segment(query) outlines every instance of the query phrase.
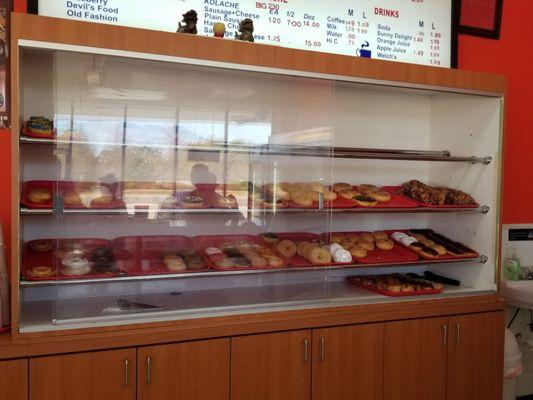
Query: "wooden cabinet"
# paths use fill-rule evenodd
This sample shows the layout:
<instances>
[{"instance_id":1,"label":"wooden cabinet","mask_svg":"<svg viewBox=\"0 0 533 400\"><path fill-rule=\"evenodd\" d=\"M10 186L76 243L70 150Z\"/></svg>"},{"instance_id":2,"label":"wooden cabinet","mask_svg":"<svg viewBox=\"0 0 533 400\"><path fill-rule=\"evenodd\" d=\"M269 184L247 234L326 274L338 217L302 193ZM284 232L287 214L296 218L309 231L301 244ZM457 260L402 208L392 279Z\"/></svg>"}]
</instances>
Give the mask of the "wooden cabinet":
<instances>
[{"instance_id":1,"label":"wooden cabinet","mask_svg":"<svg viewBox=\"0 0 533 400\"><path fill-rule=\"evenodd\" d=\"M383 344L383 323L313 330L312 400L345 400L352 399L377 400L382 398Z\"/></svg>"},{"instance_id":2,"label":"wooden cabinet","mask_svg":"<svg viewBox=\"0 0 533 400\"><path fill-rule=\"evenodd\" d=\"M231 400L310 400L311 391L311 330L306 330L271 334L244 336L232 338L231 353Z\"/></svg>"},{"instance_id":3,"label":"wooden cabinet","mask_svg":"<svg viewBox=\"0 0 533 400\"><path fill-rule=\"evenodd\" d=\"M473 399L500 400L502 395L503 371L504 311L434 318L394 322L385 324L384 351L384 400L423 400L431 398L433 400L468 400Z\"/></svg>"},{"instance_id":4,"label":"wooden cabinet","mask_svg":"<svg viewBox=\"0 0 533 400\"><path fill-rule=\"evenodd\" d=\"M0 400L27 400L28 396L28 359L20 359L22 360L4 361L0 361Z\"/></svg>"},{"instance_id":5,"label":"wooden cabinet","mask_svg":"<svg viewBox=\"0 0 533 400\"><path fill-rule=\"evenodd\" d=\"M229 400L229 392L230 339L216 339L210 340L138 348L138 400L178 399L197 400L209 399L214 400Z\"/></svg>"},{"instance_id":6,"label":"wooden cabinet","mask_svg":"<svg viewBox=\"0 0 533 400\"><path fill-rule=\"evenodd\" d=\"M385 323L384 332L384 386L383 400L446 400L446 395L447 335L448 331L448 317L443 317Z\"/></svg>"},{"instance_id":7,"label":"wooden cabinet","mask_svg":"<svg viewBox=\"0 0 533 400\"><path fill-rule=\"evenodd\" d=\"M30 360L29 369L30 400L56 400L60 399L77 400L136 400L136 349L128 349L82 353L76 354L34 358Z\"/></svg>"},{"instance_id":8,"label":"wooden cabinet","mask_svg":"<svg viewBox=\"0 0 533 400\"><path fill-rule=\"evenodd\" d=\"M447 386L448 400L465 400L469 399L500 400L502 396L503 374L504 312L499 312L483 313L450 317L450 334L448 350L448 367Z\"/></svg>"}]
</instances>

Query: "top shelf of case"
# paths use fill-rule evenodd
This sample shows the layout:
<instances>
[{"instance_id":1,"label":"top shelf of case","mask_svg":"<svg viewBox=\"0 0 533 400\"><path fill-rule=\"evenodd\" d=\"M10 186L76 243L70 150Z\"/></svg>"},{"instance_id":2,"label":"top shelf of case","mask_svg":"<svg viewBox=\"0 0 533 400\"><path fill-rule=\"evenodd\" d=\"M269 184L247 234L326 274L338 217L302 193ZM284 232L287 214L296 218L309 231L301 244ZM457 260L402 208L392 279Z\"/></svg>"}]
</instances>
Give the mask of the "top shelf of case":
<instances>
[{"instance_id":1,"label":"top shelf of case","mask_svg":"<svg viewBox=\"0 0 533 400\"><path fill-rule=\"evenodd\" d=\"M121 143L55 139L33 138L26 136L21 136L19 140L21 144L39 144L63 146L76 145L97 145L135 147L146 147L169 148L179 150L198 152L226 152L236 154L285 156L320 157L325 157L351 159L368 159L391 160L450 162L462 162L487 165L492 162L492 157L488 156L481 157L475 156L453 156L448 150L438 151L356 148L325 146L300 146L271 144L257 145L250 145L215 143L208 145L175 145L139 143Z\"/></svg>"}]
</instances>

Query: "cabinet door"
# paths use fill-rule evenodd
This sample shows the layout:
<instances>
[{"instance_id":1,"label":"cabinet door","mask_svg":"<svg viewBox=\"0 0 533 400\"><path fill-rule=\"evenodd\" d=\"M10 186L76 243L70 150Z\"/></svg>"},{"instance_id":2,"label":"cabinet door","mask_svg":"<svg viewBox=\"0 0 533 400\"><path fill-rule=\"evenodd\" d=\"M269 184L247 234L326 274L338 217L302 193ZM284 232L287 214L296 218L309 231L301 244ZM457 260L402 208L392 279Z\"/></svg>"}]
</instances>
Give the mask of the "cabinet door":
<instances>
[{"instance_id":1,"label":"cabinet door","mask_svg":"<svg viewBox=\"0 0 533 400\"><path fill-rule=\"evenodd\" d=\"M122 350L105 351L35 358L30 360L30 400L56 400L60 399L77 400L134 400L136 396L135 390L136 384L136 349L124 349Z\"/></svg>"},{"instance_id":2,"label":"cabinet door","mask_svg":"<svg viewBox=\"0 0 533 400\"><path fill-rule=\"evenodd\" d=\"M229 400L229 385L230 339L216 339L211 340L138 348L138 400L147 400L176 399L199 400Z\"/></svg>"},{"instance_id":3,"label":"cabinet door","mask_svg":"<svg viewBox=\"0 0 533 400\"><path fill-rule=\"evenodd\" d=\"M231 353L231 400L310 400L311 356L311 331L304 330L271 334L255 335L232 338Z\"/></svg>"},{"instance_id":4,"label":"cabinet door","mask_svg":"<svg viewBox=\"0 0 533 400\"><path fill-rule=\"evenodd\" d=\"M385 324L384 333L384 380L383 385L384 389L383 400L446 400L446 374L448 318L443 317L393 322Z\"/></svg>"},{"instance_id":5,"label":"cabinet door","mask_svg":"<svg viewBox=\"0 0 533 400\"><path fill-rule=\"evenodd\" d=\"M382 389L383 345L383 324L369 324L364 325L313 330L313 339L312 396L313 400L359 400L366 400L381 399Z\"/></svg>"},{"instance_id":6,"label":"cabinet door","mask_svg":"<svg viewBox=\"0 0 533 400\"><path fill-rule=\"evenodd\" d=\"M7 361L0 361L0 400L27 400L28 396L28 362L25 358L21 360Z\"/></svg>"},{"instance_id":7,"label":"cabinet door","mask_svg":"<svg viewBox=\"0 0 533 400\"><path fill-rule=\"evenodd\" d=\"M502 396L503 374L504 320L504 312L483 313L450 317L450 337L448 353L448 400L455 400L480 399L487 400L500 400Z\"/></svg>"}]
</instances>

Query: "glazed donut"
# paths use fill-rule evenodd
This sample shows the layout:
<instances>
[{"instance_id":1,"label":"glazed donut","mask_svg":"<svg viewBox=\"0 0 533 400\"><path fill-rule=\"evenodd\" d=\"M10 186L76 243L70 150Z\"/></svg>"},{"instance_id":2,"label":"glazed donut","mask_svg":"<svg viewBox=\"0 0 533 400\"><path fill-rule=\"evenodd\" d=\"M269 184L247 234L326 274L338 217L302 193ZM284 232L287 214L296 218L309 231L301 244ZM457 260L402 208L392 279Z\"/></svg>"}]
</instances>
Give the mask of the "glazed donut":
<instances>
[{"instance_id":1,"label":"glazed donut","mask_svg":"<svg viewBox=\"0 0 533 400\"><path fill-rule=\"evenodd\" d=\"M311 183L310 183L309 187L311 191L315 191L319 193L323 193L324 192L324 188L322 184L319 182L313 182Z\"/></svg>"},{"instance_id":2,"label":"glazed donut","mask_svg":"<svg viewBox=\"0 0 533 400\"><path fill-rule=\"evenodd\" d=\"M315 202L319 202L320 200L320 192L316 191L312 191L308 192L309 197Z\"/></svg>"},{"instance_id":3,"label":"glazed donut","mask_svg":"<svg viewBox=\"0 0 533 400\"><path fill-rule=\"evenodd\" d=\"M345 249L347 249L355 245L358 241L357 239L344 238L339 244Z\"/></svg>"},{"instance_id":4,"label":"glazed donut","mask_svg":"<svg viewBox=\"0 0 533 400\"><path fill-rule=\"evenodd\" d=\"M432 249L436 251L439 255L445 255L447 252L446 248L444 246L440 245L436 245L432 246Z\"/></svg>"},{"instance_id":5,"label":"glazed donut","mask_svg":"<svg viewBox=\"0 0 533 400\"><path fill-rule=\"evenodd\" d=\"M338 193L344 191L351 191L353 186L347 183L334 183L332 187L332 189L333 191Z\"/></svg>"},{"instance_id":6,"label":"glazed donut","mask_svg":"<svg viewBox=\"0 0 533 400\"><path fill-rule=\"evenodd\" d=\"M249 259L252 266L258 268L266 267L268 264L267 260L262 257L258 255L251 255L246 257Z\"/></svg>"},{"instance_id":7,"label":"glazed donut","mask_svg":"<svg viewBox=\"0 0 533 400\"><path fill-rule=\"evenodd\" d=\"M393 249L394 247L394 243L392 240L388 239L379 239L376 241L376 245L379 249L388 251Z\"/></svg>"},{"instance_id":8,"label":"glazed donut","mask_svg":"<svg viewBox=\"0 0 533 400\"><path fill-rule=\"evenodd\" d=\"M350 247L349 251L353 258L359 259L361 258L365 258L367 255L367 250L364 249L364 248L357 246L355 246L351 248Z\"/></svg>"},{"instance_id":9,"label":"glazed donut","mask_svg":"<svg viewBox=\"0 0 533 400\"><path fill-rule=\"evenodd\" d=\"M217 261L214 263L216 267L223 268L232 268L234 265L232 260L228 258L224 259L222 259Z\"/></svg>"},{"instance_id":10,"label":"glazed donut","mask_svg":"<svg viewBox=\"0 0 533 400\"><path fill-rule=\"evenodd\" d=\"M36 266L32 268L32 269L28 271L29 275L33 276L34 277L40 277L38 278L51 276L53 272L52 268L47 266Z\"/></svg>"},{"instance_id":11,"label":"glazed donut","mask_svg":"<svg viewBox=\"0 0 533 400\"><path fill-rule=\"evenodd\" d=\"M338 191L337 194L341 197L347 199L352 200L354 196L360 195L360 193L355 191L349 190L344 190L342 191Z\"/></svg>"},{"instance_id":12,"label":"glazed donut","mask_svg":"<svg viewBox=\"0 0 533 400\"><path fill-rule=\"evenodd\" d=\"M307 195L305 191L301 190L294 190L289 192L290 199L291 201L295 201L295 199L300 197L304 197Z\"/></svg>"},{"instance_id":13,"label":"glazed donut","mask_svg":"<svg viewBox=\"0 0 533 400\"><path fill-rule=\"evenodd\" d=\"M366 250L367 251L371 251L375 249L375 245L373 242L365 241L360 241L362 242L358 242L358 243L356 246L360 247Z\"/></svg>"},{"instance_id":14,"label":"glazed donut","mask_svg":"<svg viewBox=\"0 0 533 400\"><path fill-rule=\"evenodd\" d=\"M354 241L359 241L360 239L360 237L358 233L348 232L350 233L345 233L345 237L349 239L356 240Z\"/></svg>"},{"instance_id":15,"label":"glazed donut","mask_svg":"<svg viewBox=\"0 0 533 400\"><path fill-rule=\"evenodd\" d=\"M307 207L311 207L313 204L314 203L312 197L305 193L303 195L292 198L293 202L297 205Z\"/></svg>"},{"instance_id":16,"label":"glazed donut","mask_svg":"<svg viewBox=\"0 0 533 400\"><path fill-rule=\"evenodd\" d=\"M385 232L381 231L377 231L372 233L373 236L376 241L382 239L388 239L388 235Z\"/></svg>"},{"instance_id":17,"label":"glazed donut","mask_svg":"<svg viewBox=\"0 0 533 400\"><path fill-rule=\"evenodd\" d=\"M331 262L331 255L328 250L316 246L308 252L308 259L311 263L316 264L327 264Z\"/></svg>"},{"instance_id":18,"label":"glazed donut","mask_svg":"<svg viewBox=\"0 0 533 400\"><path fill-rule=\"evenodd\" d=\"M373 235L369 233L365 232L359 235L359 239L360 241L369 242L373 243L375 240Z\"/></svg>"},{"instance_id":19,"label":"glazed donut","mask_svg":"<svg viewBox=\"0 0 533 400\"><path fill-rule=\"evenodd\" d=\"M374 198L379 202L387 202L391 200L391 196L390 193L387 192L382 190L378 190L380 191L373 192L369 195Z\"/></svg>"},{"instance_id":20,"label":"glazed donut","mask_svg":"<svg viewBox=\"0 0 533 400\"><path fill-rule=\"evenodd\" d=\"M287 239L283 239L277 243L275 247L277 252L283 257L285 258L289 258L293 257L296 253L297 251L297 247L293 241Z\"/></svg>"}]
</instances>

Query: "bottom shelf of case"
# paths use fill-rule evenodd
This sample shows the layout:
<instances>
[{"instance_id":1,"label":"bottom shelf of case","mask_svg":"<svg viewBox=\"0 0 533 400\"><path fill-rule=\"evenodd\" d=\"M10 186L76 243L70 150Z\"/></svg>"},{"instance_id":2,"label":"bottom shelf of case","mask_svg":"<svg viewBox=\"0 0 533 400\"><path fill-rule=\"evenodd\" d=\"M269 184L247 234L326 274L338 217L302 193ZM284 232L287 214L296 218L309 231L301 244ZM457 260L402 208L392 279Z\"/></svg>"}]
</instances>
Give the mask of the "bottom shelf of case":
<instances>
[{"instance_id":1,"label":"bottom shelf of case","mask_svg":"<svg viewBox=\"0 0 533 400\"><path fill-rule=\"evenodd\" d=\"M178 291L161 293L155 293L57 300L30 301L25 304L19 331L24 333L61 330L177 320L290 310L395 302L402 302L416 300L432 300L453 297L495 294L495 288L476 288L464 286L455 287L446 286L443 293L435 295L396 297L389 297L350 285L344 279L345 274L320 281L258 286L215 288L203 290ZM132 313L106 314L103 310L114 305L119 298L128 301L156 306L157 310Z\"/></svg>"}]
</instances>

